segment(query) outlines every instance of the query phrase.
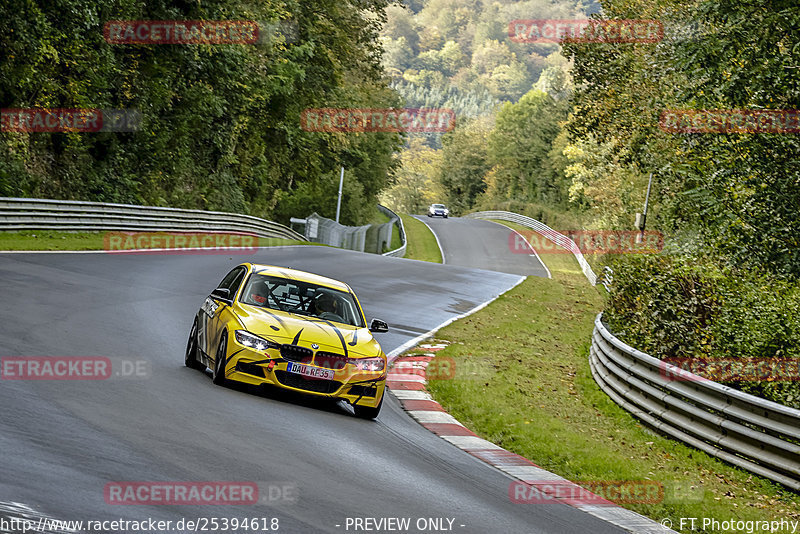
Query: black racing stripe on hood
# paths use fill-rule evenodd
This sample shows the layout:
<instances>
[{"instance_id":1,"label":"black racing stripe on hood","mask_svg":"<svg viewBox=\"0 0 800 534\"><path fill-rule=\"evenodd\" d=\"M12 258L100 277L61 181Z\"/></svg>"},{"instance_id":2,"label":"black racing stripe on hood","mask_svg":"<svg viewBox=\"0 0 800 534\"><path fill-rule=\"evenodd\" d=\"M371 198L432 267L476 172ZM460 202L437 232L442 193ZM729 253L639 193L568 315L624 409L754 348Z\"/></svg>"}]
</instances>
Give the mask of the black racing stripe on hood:
<instances>
[{"instance_id":1,"label":"black racing stripe on hood","mask_svg":"<svg viewBox=\"0 0 800 534\"><path fill-rule=\"evenodd\" d=\"M266 308L258 307L259 310L264 313L268 315L279 323L281 327L285 329L286 327L282 318L279 316L273 313ZM273 326L270 327L274 330L278 329Z\"/></svg>"},{"instance_id":2,"label":"black racing stripe on hood","mask_svg":"<svg viewBox=\"0 0 800 534\"><path fill-rule=\"evenodd\" d=\"M347 344L339 328L337 327L331 322L323 319L318 318L310 321L315 322L320 322L326 324L332 328L338 336L341 343L345 358L348 357L348 353Z\"/></svg>"},{"instance_id":3,"label":"black racing stripe on hood","mask_svg":"<svg viewBox=\"0 0 800 534\"><path fill-rule=\"evenodd\" d=\"M317 320L314 320L317 318L302 317L306 320L311 323L316 327L323 331L323 332L327 333L327 331L321 326Z\"/></svg>"},{"instance_id":4,"label":"black racing stripe on hood","mask_svg":"<svg viewBox=\"0 0 800 534\"><path fill-rule=\"evenodd\" d=\"M354 330L353 333L353 337L352 341L348 342L348 345L352 347L357 345L358 340L357 339L358 334L358 330Z\"/></svg>"},{"instance_id":5,"label":"black racing stripe on hood","mask_svg":"<svg viewBox=\"0 0 800 534\"><path fill-rule=\"evenodd\" d=\"M298 345L298 344L303 328L301 328L297 333L292 342L293 345Z\"/></svg>"}]
</instances>

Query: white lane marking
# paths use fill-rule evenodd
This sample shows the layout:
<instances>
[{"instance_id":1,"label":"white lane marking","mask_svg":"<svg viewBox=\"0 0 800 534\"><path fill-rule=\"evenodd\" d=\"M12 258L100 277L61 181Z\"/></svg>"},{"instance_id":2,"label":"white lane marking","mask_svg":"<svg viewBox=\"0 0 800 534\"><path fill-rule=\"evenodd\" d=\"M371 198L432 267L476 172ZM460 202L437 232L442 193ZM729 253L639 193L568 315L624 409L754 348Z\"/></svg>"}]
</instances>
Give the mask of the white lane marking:
<instances>
[{"instance_id":1,"label":"white lane marking","mask_svg":"<svg viewBox=\"0 0 800 534\"><path fill-rule=\"evenodd\" d=\"M411 390L390 390L395 397L400 400L434 400L431 396L427 391Z\"/></svg>"},{"instance_id":2,"label":"white lane marking","mask_svg":"<svg viewBox=\"0 0 800 534\"><path fill-rule=\"evenodd\" d=\"M398 382L413 382L420 383L425 382L425 378L417 374L399 373L394 373L390 371L387 376L387 381Z\"/></svg>"},{"instance_id":3,"label":"white lane marking","mask_svg":"<svg viewBox=\"0 0 800 534\"><path fill-rule=\"evenodd\" d=\"M430 361L411 361L403 359L400 361L395 361L393 366L390 372L393 370L398 373L408 372L414 374L417 371L423 371L430 365Z\"/></svg>"},{"instance_id":4,"label":"white lane marking","mask_svg":"<svg viewBox=\"0 0 800 534\"><path fill-rule=\"evenodd\" d=\"M558 475L534 466L513 466L494 463L495 467L525 482L544 481L560 481L567 480Z\"/></svg>"},{"instance_id":5,"label":"white lane marking","mask_svg":"<svg viewBox=\"0 0 800 534\"><path fill-rule=\"evenodd\" d=\"M510 230L521 237L526 244L533 253L528 256L535 257L541 266L543 266L547 273L547 278L551 279L552 277L551 273L549 269L538 254L536 250L532 247L528 241L522 234L515 230L501 223L492 220L480 219L497 224L503 227L508 230Z\"/></svg>"},{"instance_id":6,"label":"white lane marking","mask_svg":"<svg viewBox=\"0 0 800 534\"><path fill-rule=\"evenodd\" d=\"M485 439L475 436L447 436L443 435L439 436L461 449L466 451L475 450L503 450L503 448Z\"/></svg>"},{"instance_id":7,"label":"white lane marking","mask_svg":"<svg viewBox=\"0 0 800 534\"><path fill-rule=\"evenodd\" d=\"M444 251L436 232L433 231L432 227L425 222L422 218L422 216L412 216L424 224L431 232L434 236L437 243L438 248L439 248L442 260L441 264L446 264L446 261Z\"/></svg>"},{"instance_id":8,"label":"white lane marking","mask_svg":"<svg viewBox=\"0 0 800 534\"><path fill-rule=\"evenodd\" d=\"M443 411L421 410L412 410L407 412L420 423L443 423L456 424L460 426L464 426L462 424L449 414Z\"/></svg>"},{"instance_id":9,"label":"white lane marking","mask_svg":"<svg viewBox=\"0 0 800 534\"><path fill-rule=\"evenodd\" d=\"M653 520L641 515L621 507L609 506L585 505L576 505L575 507L593 516L618 526L630 532L638 534L677 534L676 532Z\"/></svg>"},{"instance_id":10,"label":"white lane marking","mask_svg":"<svg viewBox=\"0 0 800 534\"><path fill-rule=\"evenodd\" d=\"M402 344L387 354L390 363L399 355L423 340L431 336L440 329L454 322L479 311L487 306L502 295L512 290L524 281L528 277L524 276L520 276L516 283L496 296L468 311L464 313L449 319L432 329Z\"/></svg>"}]
</instances>

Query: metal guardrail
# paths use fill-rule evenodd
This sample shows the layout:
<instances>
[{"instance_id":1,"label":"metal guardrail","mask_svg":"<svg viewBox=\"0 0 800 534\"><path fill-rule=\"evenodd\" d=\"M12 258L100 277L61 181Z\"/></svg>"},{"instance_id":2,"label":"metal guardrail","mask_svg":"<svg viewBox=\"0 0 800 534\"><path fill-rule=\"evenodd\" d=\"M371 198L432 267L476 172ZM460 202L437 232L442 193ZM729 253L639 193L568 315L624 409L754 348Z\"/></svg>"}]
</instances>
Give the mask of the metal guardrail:
<instances>
[{"instance_id":1,"label":"metal guardrail","mask_svg":"<svg viewBox=\"0 0 800 534\"><path fill-rule=\"evenodd\" d=\"M305 240L302 235L281 224L251 216L221 212L107 203L0 197L0 231L54 230L65 231L112 231L163 232L173 231L194 232L240 232L254 234L260 237L274 237L295 240Z\"/></svg>"},{"instance_id":2,"label":"metal guardrail","mask_svg":"<svg viewBox=\"0 0 800 534\"><path fill-rule=\"evenodd\" d=\"M404 257L406 253L407 245L405 230L402 220L395 212L384 206L378 204L378 209L385 214L390 217L392 224L396 225L399 233L401 244L399 248L383 253L384 256L400 257ZM391 232L390 230L387 243L391 243Z\"/></svg>"},{"instance_id":3,"label":"metal guardrail","mask_svg":"<svg viewBox=\"0 0 800 534\"><path fill-rule=\"evenodd\" d=\"M780 483L796 491L800 490L800 410L781 405L705 379L630 347L610 333L602 322L602 314L597 314L590 353L591 373L601 389L619 405L650 426L672 437L746 470Z\"/></svg>"},{"instance_id":4,"label":"metal guardrail","mask_svg":"<svg viewBox=\"0 0 800 534\"><path fill-rule=\"evenodd\" d=\"M597 277L584 257L578 246L568 237L558 232L541 222L532 218L511 212L503 211L483 211L465 215L464 217L490 220L495 219L516 223L525 226L534 230L557 245L568 250L573 253L588 281L594 286L597 282Z\"/></svg>"},{"instance_id":5,"label":"metal guardrail","mask_svg":"<svg viewBox=\"0 0 800 534\"><path fill-rule=\"evenodd\" d=\"M378 205L379 210L390 218L388 223L359 226L347 226L314 213L304 219L296 218L291 219L292 224L302 224L306 239L331 246L366 252L381 254L388 256L404 256L406 251L405 232L399 216L384 206ZM392 240L392 232L396 224L399 230L402 246L397 249L384 253L383 250L389 246Z\"/></svg>"},{"instance_id":6,"label":"metal guardrail","mask_svg":"<svg viewBox=\"0 0 800 534\"><path fill-rule=\"evenodd\" d=\"M316 213L313 213L305 219L305 237L310 241L335 247L364 252L365 248L367 231L371 225L357 226L349 226L343 225L331 219L323 217Z\"/></svg>"}]
</instances>

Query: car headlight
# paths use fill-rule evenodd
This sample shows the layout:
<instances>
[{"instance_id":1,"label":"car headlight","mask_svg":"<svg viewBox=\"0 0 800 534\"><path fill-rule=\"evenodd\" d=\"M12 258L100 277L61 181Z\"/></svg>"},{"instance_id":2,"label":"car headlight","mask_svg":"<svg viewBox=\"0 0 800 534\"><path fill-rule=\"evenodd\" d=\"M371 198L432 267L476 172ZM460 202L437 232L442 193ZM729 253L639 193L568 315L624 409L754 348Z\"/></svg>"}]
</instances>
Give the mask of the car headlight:
<instances>
[{"instance_id":1,"label":"car headlight","mask_svg":"<svg viewBox=\"0 0 800 534\"><path fill-rule=\"evenodd\" d=\"M356 366L359 370L377 372L385 370L385 361L381 358L361 358L359 359L350 359L348 362Z\"/></svg>"},{"instance_id":2,"label":"car headlight","mask_svg":"<svg viewBox=\"0 0 800 534\"><path fill-rule=\"evenodd\" d=\"M280 345L272 341L264 339L256 335L244 330L236 330L235 335L236 341L240 344L259 352L262 352L268 349L280 349Z\"/></svg>"},{"instance_id":3,"label":"car headlight","mask_svg":"<svg viewBox=\"0 0 800 534\"><path fill-rule=\"evenodd\" d=\"M445 215L449 214L449 210L448 209L444 209L444 214L447 214Z\"/></svg>"}]
</instances>

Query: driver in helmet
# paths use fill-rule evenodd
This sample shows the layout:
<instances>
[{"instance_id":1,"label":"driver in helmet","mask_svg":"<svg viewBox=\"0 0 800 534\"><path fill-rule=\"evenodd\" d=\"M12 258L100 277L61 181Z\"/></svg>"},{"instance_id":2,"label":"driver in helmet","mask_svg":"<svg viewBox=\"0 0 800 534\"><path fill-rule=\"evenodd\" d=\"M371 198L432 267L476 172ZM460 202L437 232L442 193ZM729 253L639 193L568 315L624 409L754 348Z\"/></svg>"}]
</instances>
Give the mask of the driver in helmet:
<instances>
[{"instance_id":1,"label":"driver in helmet","mask_svg":"<svg viewBox=\"0 0 800 534\"><path fill-rule=\"evenodd\" d=\"M320 318L331 318L340 321L342 320L341 311L341 306L338 298L327 291L321 291L316 296L314 302L316 313ZM325 317L327 313L337 317Z\"/></svg>"}]
</instances>

